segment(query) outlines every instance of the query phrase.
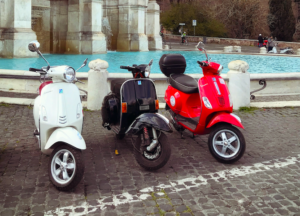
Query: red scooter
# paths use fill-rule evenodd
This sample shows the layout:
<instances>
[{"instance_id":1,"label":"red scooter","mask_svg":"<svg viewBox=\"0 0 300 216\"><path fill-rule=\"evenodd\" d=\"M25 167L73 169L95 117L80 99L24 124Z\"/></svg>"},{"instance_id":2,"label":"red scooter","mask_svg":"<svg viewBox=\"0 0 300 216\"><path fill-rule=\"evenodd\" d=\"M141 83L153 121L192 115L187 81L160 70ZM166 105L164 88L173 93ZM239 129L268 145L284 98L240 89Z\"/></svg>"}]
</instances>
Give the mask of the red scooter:
<instances>
[{"instance_id":1,"label":"red scooter","mask_svg":"<svg viewBox=\"0 0 300 216\"><path fill-rule=\"evenodd\" d=\"M172 124L176 130L182 133L186 129L190 131L195 135L200 135L209 134L208 144L211 154L219 161L225 163L232 163L240 159L244 154L246 146L245 140L243 135L237 127L244 128L239 117L233 114L233 105L231 96L224 80L220 75L223 68L220 64L212 62L208 59L204 45L201 41L197 46L200 51L204 50L207 61L197 62L203 70L203 76L198 82L193 78L187 75L183 74L186 67L186 62L184 57L179 54L166 54L162 56L159 63L161 71L169 78L169 85L165 93L166 109L170 115Z\"/></svg>"}]
</instances>

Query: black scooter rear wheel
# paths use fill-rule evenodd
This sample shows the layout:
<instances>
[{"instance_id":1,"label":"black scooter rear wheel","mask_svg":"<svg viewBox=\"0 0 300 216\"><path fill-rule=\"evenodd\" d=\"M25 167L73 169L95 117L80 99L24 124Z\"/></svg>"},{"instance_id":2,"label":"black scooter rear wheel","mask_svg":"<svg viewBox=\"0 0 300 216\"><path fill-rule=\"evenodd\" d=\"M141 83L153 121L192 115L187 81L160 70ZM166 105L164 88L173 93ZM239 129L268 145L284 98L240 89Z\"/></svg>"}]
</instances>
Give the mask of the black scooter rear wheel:
<instances>
[{"instance_id":1,"label":"black scooter rear wheel","mask_svg":"<svg viewBox=\"0 0 300 216\"><path fill-rule=\"evenodd\" d=\"M170 157L171 153L171 146L166 135L162 132L157 131L159 143L158 146L151 152L147 152L145 149L142 153L141 151L142 139L141 139L143 135L141 133L136 140L134 151L134 155L136 160L139 165L145 169L150 170L157 170L163 167L168 161ZM152 159L149 159L149 156L153 155L153 158L156 154L158 154L158 156ZM150 136L151 140L154 138Z\"/></svg>"}]
</instances>

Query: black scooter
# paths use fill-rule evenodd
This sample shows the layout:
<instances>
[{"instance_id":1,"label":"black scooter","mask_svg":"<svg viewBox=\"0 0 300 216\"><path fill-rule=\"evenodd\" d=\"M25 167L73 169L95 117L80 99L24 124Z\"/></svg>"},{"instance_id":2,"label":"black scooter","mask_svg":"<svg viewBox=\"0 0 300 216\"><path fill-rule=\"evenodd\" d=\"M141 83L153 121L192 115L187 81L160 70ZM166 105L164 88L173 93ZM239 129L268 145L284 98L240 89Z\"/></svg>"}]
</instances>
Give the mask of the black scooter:
<instances>
[{"instance_id":1,"label":"black scooter","mask_svg":"<svg viewBox=\"0 0 300 216\"><path fill-rule=\"evenodd\" d=\"M156 93L155 84L149 77L151 71L152 59L149 64L135 65L131 67L127 66L121 66L120 69L126 69L132 73L134 79L116 79L111 81L111 92L104 99L102 106L102 112L103 126L106 128L115 132L118 139L123 139L127 133L132 136L131 137L134 149L134 156L139 165L148 170L156 170L164 166L169 160L171 153L171 147L167 137L164 132L173 133L169 120L162 115L158 113L159 103ZM133 143L133 135L137 135L136 141ZM118 154L117 149L115 154Z\"/></svg>"}]
</instances>

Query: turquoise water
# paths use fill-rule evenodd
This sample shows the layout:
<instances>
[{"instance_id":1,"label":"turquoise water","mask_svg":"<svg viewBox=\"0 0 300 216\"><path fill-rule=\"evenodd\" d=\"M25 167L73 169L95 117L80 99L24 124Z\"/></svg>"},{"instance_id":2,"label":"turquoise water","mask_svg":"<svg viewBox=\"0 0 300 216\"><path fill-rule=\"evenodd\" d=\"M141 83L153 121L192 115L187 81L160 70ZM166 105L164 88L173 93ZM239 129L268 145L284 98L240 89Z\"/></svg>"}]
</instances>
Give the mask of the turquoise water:
<instances>
[{"instance_id":1,"label":"turquoise water","mask_svg":"<svg viewBox=\"0 0 300 216\"><path fill-rule=\"evenodd\" d=\"M148 52L110 52L106 54L84 55L69 55L49 54L44 56L52 66L57 65L68 65L73 67L76 69L80 67L85 58L88 58L88 62L99 58L108 62L109 66L108 71L112 73L117 72L129 72L126 70L121 70L120 65L145 64L149 62L152 58L154 60L152 68L152 73L161 73L159 66L159 59L163 54L172 53L180 53L186 58L187 64L186 74L187 73L193 74L202 72L197 63L198 60L205 60L205 55L198 51L152 51ZM234 60L242 60L247 62L250 66L249 71L251 73L273 73L296 72L300 72L300 58L294 57L263 56L254 55L223 54L208 54L212 61L222 64L224 67L223 73L228 73L228 63ZM41 57L37 58L7 59L0 59L0 69L28 70L29 67L40 68L47 65ZM79 71L81 72L86 72L90 69L86 66Z\"/></svg>"}]
</instances>

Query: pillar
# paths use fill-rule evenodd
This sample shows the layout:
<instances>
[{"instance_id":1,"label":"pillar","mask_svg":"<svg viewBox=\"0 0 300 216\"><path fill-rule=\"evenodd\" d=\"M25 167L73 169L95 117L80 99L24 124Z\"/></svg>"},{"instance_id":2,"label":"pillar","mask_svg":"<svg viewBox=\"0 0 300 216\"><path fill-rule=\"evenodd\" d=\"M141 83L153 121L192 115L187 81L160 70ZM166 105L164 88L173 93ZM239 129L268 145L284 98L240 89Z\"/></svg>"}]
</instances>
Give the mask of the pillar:
<instances>
[{"instance_id":1,"label":"pillar","mask_svg":"<svg viewBox=\"0 0 300 216\"><path fill-rule=\"evenodd\" d=\"M82 27L83 5L83 0L68 0L68 28L66 40L66 53L69 54L81 54L81 37L82 33L81 31Z\"/></svg>"},{"instance_id":2,"label":"pillar","mask_svg":"<svg viewBox=\"0 0 300 216\"><path fill-rule=\"evenodd\" d=\"M31 26L31 15L32 9L31 0L0 0L0 32L2 36L2 52L0 53L1 57L9 58L22 57L37 57L37 54L29 51L28 48L28 44L32 41L37 39L35 32L32 31Z\"/></svg>"},{"instance_id":3,"label":"pillar","mask_svg":"<svg viewBox=\"0 0 300 216\"><path fill-rule=\"evenodd\" d=\"M83 54L87 54L106 53L107 49L106 40L105 35L101 32L102 30L103 7L103 3L102 0L87 0L84 2L83 9L83 20L81 42L82 40L81 47L82 45L81 52Z\"/></svg>"},{"instance_id":4,"label":"pillar","mask_svg":"<svg viewBox=\"0 0 300 216\"><path fill-rule=\"evenodd\" d=\"M101 108L104 97L108 94L108 81L107 83L108 74L107 67L108 69L109 65L106 61L98 59L94 60L89 63L89 67L90 69L88 73L88 99L87 104L88 102L87 108L90 110L100 110Z\"/></svg>"},{"instance_id":5,"label":"pillar","mask_svg":"<svg viewBox=\"0 0 300 216\"><path fill-rule=\"evenodd\" d=\"M162 48L162 39L160 35L159 36L160 28L160 8L158 4L157 5L156 0L149 0L147 12L147 18L146 33L148 38L148 42L149 50L161 50Z\"/></svg>"},{"instance_id":6,"label":"pillar","mask_svg":"<svg viewBox=\"0 0 300 216\"><path fill-rule=\"evenodd\" d=\"M139 1L139 4L134 4L129 0L119 0L119 31L117 43L117 51L149 51L148 46L148 39L145 33L145 20L147 4L146 0Z\"/></svg>"},{"instance_id":7,"label":"pillar","mask_svg":"<svg viewBox=\"0 0 300 216\"><path fill-rule=\"evenodd\" d=\"M61 54L65 53L66 49L66 42L68 26L68 1L50 1L50 52L53 53L61 53Z\"/></svg>"},{"instance_id":8,"label":"pillar","mask_svg":"<svg viewBox=\"0 0 300 216\"><path fill-rule=\"evenodd\" d=\"M103 10L102 6L103 2L102 0L69 0L68 11L68 28L66 44L66 53L75 54L87 54L106 53L106 44L105 35L101 31L102 26Z\"/></svg>"},{"instance_id":9,"label":"pillar","mask_svg":"<svg viewBox=\"0 0 300 216\"><path fill-rule=\"evenodd\" d=\"M250 105L250 74L246 71L249 69L249 65L245 62L240 60L238 60L230 62L228 66L230 70L227 74L229 81L228 87L233 101L233 109L237 110L241 107L249 107Z\"/></svg>"}]
</instances>

